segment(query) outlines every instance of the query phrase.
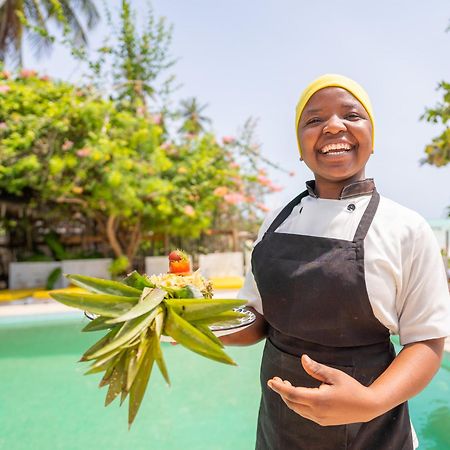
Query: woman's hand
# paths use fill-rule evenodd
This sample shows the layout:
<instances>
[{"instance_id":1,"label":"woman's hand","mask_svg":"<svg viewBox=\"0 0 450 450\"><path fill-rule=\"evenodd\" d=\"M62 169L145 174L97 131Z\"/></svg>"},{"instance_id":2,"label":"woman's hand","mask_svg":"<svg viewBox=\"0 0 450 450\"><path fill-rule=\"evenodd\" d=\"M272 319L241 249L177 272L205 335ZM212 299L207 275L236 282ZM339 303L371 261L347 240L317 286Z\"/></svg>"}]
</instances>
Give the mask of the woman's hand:
<instances>
[{"instance_id":1,"label":"woman's hand","mask_svg":"<svg viewBox=\"0 0 450 450\"><path fill-rule=\"evenodd\" d=\"M301 362L306 372L323 383L319 388L294 387L288 382L276 377L268 381L269 387L279 394L288 407L297 413L321 425L337 425L358 422L365 422L379 416L411 398L425 388L439 368L443 352L444 337L407 344L390 365L369 387L365 387L353 378L341 371L313 361L306 355L302 356Z\"/></svg>"},{"instance_id":2,"label":"woman's hand","mask_svg":"<svg viewBox=\"0 0 450 450\"><path fill-rule=\"evenodd\" d=\"M267 334L267 323L264 318L264 316L258 313L254 308L248 307L256 316L256 320L253 324L241 331L220 337L220 340L226 345L242 346L255 344L265 338Z\"/></svg>"},{"instance_id":3,"label":"woman's hand","mask_svg":"<svg viewBox=\"0 0 450 450\"><path fill-rule=\"evenodd\" d=\"M289 408L298 414L323 426L347 424L357 422L367 422L378 415L377 401L370 389L364 386L344 372L316 362L304 354L301 359L301 363L308 374L323 383L317 388L295 387L287 380L282 380L276 377L268 381L268 386L273 390L278 393Z\"/></svg>"}]
</instances>

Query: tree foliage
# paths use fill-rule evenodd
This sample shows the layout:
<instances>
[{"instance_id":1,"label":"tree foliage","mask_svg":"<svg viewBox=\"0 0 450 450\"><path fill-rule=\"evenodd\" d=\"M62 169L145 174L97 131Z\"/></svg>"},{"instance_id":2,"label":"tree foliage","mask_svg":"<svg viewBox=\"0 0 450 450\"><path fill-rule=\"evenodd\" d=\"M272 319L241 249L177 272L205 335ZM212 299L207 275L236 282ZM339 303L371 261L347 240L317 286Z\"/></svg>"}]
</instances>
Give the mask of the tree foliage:
<instances>
[{"instance_id":1,"label":"tree foliage","mask_svg":"<svg viewBox=\"0 0 450 450\"><path fill-rule=\"evenodd\" d=\"M164 79L165 71L174 64L169 55L170 28L150 13L143 33L138 32L128 1L123 0L119 24L109 47L103 46L89 65L94 83L75 85L38 76L35 71L23 70L12 78L7 71L0 74L0 193L24 198L35 210L51 210L54 219L85 216L96 223L116 258L114 270L118 272L125 270L135 256L144 237L151 233L163 232L175 236L194 238L223 223L238 226L244 221L257 223L261 212L268 210L263 202L264 194L281 189L270 181L262 164L272 164L263 158L255 138L255 121L248 121L238 135L218 138L203 125L210 121L195 98L185 101L178 110L171 111L161 99L168 94L171 77ZM81 51L76 57L87 58Z\"/></svg>"},{"instance_id":2,"label":"tree foliage","mask_svg":"<svg viewBox=\"0 0 450 450\"><path fill-rule=\"evenodd\" d=\"M107 237L116 257L126 256L130 261L137 252L143 233L163 231L173 235L194 237L212 226L219 210L238 208L242 203L253 209L262 207L254 203L255 195L251 193L251 184L270 191L270 186L261 184L257 173L244 172L236 161L229 146L236 143L219 144L213 134L203 134L180 139L178 143L166 139L161 126L153 122L152 117L140 116L119 108L114 102L97 96L95 91L38 77L35 73L26 72L14 79L4 79L0 85L0 192L26 197L31 207L41 209L51 206L63 215L81 213L95 220Z\"/></svg>"},{"instance_id":3,"label":"tree foliage","mask_svg":"<svg viewBox=\"0 0 450 450\"><path fill-rule=\"evenodd\" d=\"M432 142L425 147L425 153L426 155L422 162L440 167L450 163L450 126L448 125L450 120L450 83L444 82L444 81L439 84L439 90L443 91L443 96L442 101L437 104L434 108L427 108L422 118L431 123L440 124L445 128L439 136L433 138Z\"/></svg>"},{"instance_id":4,"label":"tree foliage","mask_svg":"<svg viewBox=\"0 0 450 450\"><path fill-rule=\"evenodd\" d=\"M22 55L23 37L27 34L32 48L37 55L49 50L55 38L49 31L49 24L52 23L62 30L65 36L69 36L74 43L79 46L87 44L87 38L85 28L80 20L80 16L86 19L87 26L90 30L99 21L99 15L94 2L90 0L4 0L0 6L0 61L4 63L8 56L15 65L22 66Z\"/></svg>"}]
</instances>

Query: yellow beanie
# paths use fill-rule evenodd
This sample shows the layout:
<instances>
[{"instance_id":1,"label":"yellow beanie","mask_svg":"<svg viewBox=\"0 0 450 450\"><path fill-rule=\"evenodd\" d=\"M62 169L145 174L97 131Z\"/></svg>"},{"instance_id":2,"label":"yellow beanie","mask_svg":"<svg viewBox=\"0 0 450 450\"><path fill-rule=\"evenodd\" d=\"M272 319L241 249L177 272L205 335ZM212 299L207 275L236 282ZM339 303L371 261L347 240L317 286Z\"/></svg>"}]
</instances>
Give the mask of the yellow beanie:
<instances>
[{"instance_id":1,"label":"yellow beanie","mask_svg":"<svg viewBox=\"0 0 450 450\"><path fill-rule=\"evenodd\" d=\"M298 127L301 115L309 99L318 91L327 87L339 87L344 89L351 93L362 105L368 114L372 125L372 144L374 141L374 120L373 111L370 99L366 91L355 81L347 77L336 74L327 74L321 76L308 85L301 95L296 108L296 116L295 127L300 154L301 156L301 150L298 132Z\"/></svg>"}]
</instances>

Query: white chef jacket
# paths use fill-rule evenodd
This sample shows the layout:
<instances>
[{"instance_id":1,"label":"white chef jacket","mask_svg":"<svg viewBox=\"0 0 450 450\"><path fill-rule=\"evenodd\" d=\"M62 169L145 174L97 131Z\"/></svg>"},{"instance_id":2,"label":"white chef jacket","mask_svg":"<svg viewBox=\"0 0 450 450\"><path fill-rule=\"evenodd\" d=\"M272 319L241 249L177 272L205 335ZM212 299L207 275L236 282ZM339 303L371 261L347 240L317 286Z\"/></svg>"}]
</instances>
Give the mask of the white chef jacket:
<instances>
[{"instance_id":1,"label":"white chef jacket","mask_svg":"<svg viewBox=\"0 0 450 450\"><path fill-rule=\"evenodd\" d=\"M450 299L446 274L441 254L435 237L428 223L417 213L382 196L378 208L364 242L364 250L365 278L368 295L374 316L393 334L399 334L401 345L450 335ZM307 182L310 195L302 199L301 203L294 208L290 215L278 228L276 232L308 235L346 240L353 240L358 225L371 197L367 192L357 195L350 185L345 187L340 199L325 199L316 197L313 190L313 182ZM246 299L259 312L263 315L263 305L251 270L248 271L242 288L238 294L238 298ZM261 227L255 245L256 245L282 208L268 214Z\"/></svg>"}]
</instances>

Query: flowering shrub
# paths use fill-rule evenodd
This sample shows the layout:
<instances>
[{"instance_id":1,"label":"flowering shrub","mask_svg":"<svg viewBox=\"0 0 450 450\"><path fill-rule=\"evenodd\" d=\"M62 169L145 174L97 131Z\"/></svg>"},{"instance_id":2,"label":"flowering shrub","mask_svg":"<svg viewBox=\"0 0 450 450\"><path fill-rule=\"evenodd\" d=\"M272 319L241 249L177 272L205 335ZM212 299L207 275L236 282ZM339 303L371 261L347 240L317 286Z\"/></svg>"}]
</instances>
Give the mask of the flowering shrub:
<instances>
[{"instance_id":1,"label":"flowering shrub","mask_svg":"<svg viewBox=\"0 0 450 450\"><path fill-rule=\"evenodd\" d=\"M257 217L260 210L266 211L255 198L274 190L271 182L249 166L236 161L237 151L229 146L245 145L235 137L222 147L213 135L208 133L171 139L160 125L160 115L140 116L119 108L114 102L101 98L94 89L40 78L36 72L23 70L16 78L3 76L0 87L0 192L27 197L30 206L39 209L48 206L63 217L69 214L82 214L96 221L99 230L105 230L105 235L116 257L131 260L138 249L144 233L162 231L178 236L195 237L212 226L218 215L240 214L245 209Z\"/></svg>"}]
</instances>

